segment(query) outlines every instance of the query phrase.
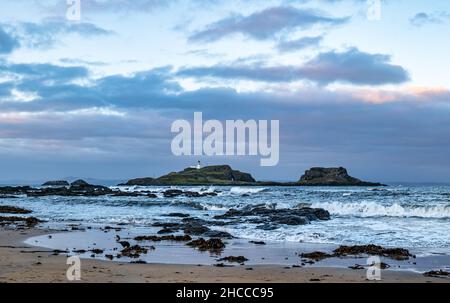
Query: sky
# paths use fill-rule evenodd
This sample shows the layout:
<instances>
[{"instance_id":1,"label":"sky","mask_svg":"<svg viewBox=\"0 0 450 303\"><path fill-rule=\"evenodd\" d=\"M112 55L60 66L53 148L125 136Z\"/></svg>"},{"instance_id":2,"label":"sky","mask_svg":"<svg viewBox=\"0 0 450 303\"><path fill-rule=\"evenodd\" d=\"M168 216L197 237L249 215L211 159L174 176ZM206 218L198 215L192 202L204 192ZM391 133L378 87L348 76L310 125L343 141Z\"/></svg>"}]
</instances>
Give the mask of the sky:
<instances>
[{"instance_id":1,"label":"sky","mask_svg":"<svg viewBox=\"0 0 450 303\"><path fill-rule=\"evenodd\" d=\"M192 165L201 160L204 165L229 164L236 169L249 172L258 180L297 180L307 168L317 166L345 166L352 175L368 180L384 182L450 182L450 1L400 0L381 0L379 14L372 14L375 0L246 0L133 0L81 0L80 20L67 20L67 0L6 0L0 3L0 183L58 179L74 176L113 180L124 180L135 177L154 177ZM204 119L280 120L280 160L276 167L260 167L260 156L175 157L171 151L171 123L178 119L192 120L194 112L202 112Z\"/></svg>"}]
</instances>

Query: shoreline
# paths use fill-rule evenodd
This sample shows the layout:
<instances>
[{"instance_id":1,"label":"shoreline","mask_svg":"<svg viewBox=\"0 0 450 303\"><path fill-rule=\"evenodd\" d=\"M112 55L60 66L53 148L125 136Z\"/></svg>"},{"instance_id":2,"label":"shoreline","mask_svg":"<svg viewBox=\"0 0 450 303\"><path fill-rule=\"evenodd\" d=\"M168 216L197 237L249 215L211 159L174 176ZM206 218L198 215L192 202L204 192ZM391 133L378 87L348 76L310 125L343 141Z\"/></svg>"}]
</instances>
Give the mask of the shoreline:
<instances>
[{"instance_id":1,"label":"shoreline","mask_svg":"<svg viewBox=\"0 0 450 303\"><path fill-rule=\"evenodd\" d=\"M410 271L396 270L382 270L382 281L367 281L366 276L366 270L354 270L346 268L328 267L291 267L276 265L239 265L231 267L219 267L208 265L154 264L131 264L127 262L117 262L83 258L81 268L81 282L95 283L102 282L135 282L139 283L150 282L156 282L171 283L175 282L222 283L238 282L245 283L305 283L310 282L339 283L343 282L356 283L422 283L426 282L441 283L449 283L450 279L430 277L426 277L421 274ZM24 230L17 230L0 227L0 282L51 282L62 283L69 282L66 278L66 271L70 265L66 265L67 258L64 254L54 255L51 249L42 249L26 244L25 241L33 237L61 233L57 230L32 228Z\"/></svg>"}]
</instances>

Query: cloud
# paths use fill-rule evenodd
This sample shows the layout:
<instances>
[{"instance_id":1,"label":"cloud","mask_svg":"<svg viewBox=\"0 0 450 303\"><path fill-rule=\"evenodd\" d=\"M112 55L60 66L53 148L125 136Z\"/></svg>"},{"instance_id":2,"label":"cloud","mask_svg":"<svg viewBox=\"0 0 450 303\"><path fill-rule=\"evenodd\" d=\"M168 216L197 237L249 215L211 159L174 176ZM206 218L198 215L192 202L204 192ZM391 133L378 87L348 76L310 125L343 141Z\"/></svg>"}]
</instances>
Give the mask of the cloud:
<instances>
[{"instance_id":1,"label":"cloud","mask_svg":"<svg viewBox=\"0 0 450 303\"><path fill-rule=\"evenodd\" d=\"M11 53L14 49L18 48L20 45L19 41L14 37L5 31L0 24L0 54L7 54Z\"/></svg>"},{"instance_id":2,"label":"cloud","mask_svg":"<svg viewBox=\"0 0 450 303\"><path fill-rule=\"evenodd\" d=\"M350 18L338 18L330 17L318 11L304 9L300 9L288 6L282 6L278 7L274 7L259 11L247 16L237 15L223 19L211 24L207 25L205 29L195 32L189 37L189 41L194 42L213 42L221 39L227 36L237 34L241 34L247 37L259 40L269 39L282 32L298 29L306 29L316 25L338 25L347 22Z\"/></svg>"},{"instance_id":3,"label":"cloud","mask_svg":"<svg viewBox=\"0 0 450 303\"><path fill-rule=\"evenodd\" d=\"M21 22L14 24L3 24L3 26L9 29L9 31L14 33L21 45L33 48L48 48L52 47L64 36L72 34L76 34L87 38L112 35L115 32L104 29L92 23L84 22L70 22L63 19L47 19L39 23L29 22Z\"/></svg>"},{"instance_id":4,"label":"cloud","mask_svg":"<svg viewBox=\"0 0 450 303\"><path fill-rule=\"evenodd\" d=\"M281 127L281 147L280 164L275 171L261 171L257 178L274 179L297 179L301 171L312 165L344 165L364 176L369 175L373 178L394 178L409 175L426 179L448 176L450 146L448 142L450 92L443 89L415 88L407 91L383 92L374 89L372 96L368 92L329 90L320 86L295 91L255 92L239 92L229 87L200 89L186 92L178 83L171 67L163 67L140 72L130 76L116 75L94 79L90 78L89 70L79 66L66 67L48 64L13 64L1 63L0 76L12 80L0 83L0 151L2 167L8 167L9 162L24 165L14 170L3 170L0 178L10 178L14 174L36 175L44 179L49 172L57 172L60 177L70 174L82 173L92 175L93 168L104 173L103 178L145 176L149 170L158 174L177 169L195 160L188 158L174 158L170 152L171 124L175 119L192 119L193 111L202 111L205 119L279 119ZM257 159L243 158L219 158L207 159L209 163L239 163L239 168L254 172L257 168ZM13 99L12 90L37 94L38 98L25 102ZM381 98L373 97L378 92ZM38 162L42 167L32 165Z\"/></svg>"},{"instance_id":5,"label":"cloud","mask_svg":"<svg viewBox=\"0 0 450 303\"><path fill-rule=\"evenodd\" d=\"M320 36L317 36L313 37L304 37L294 40L282 41L277 45L277 49L281 52L291 52L319 45L323 39L324 38Z\"/></svg>"},{"instance_id":6,"label":"cloud","mask_svg":"<svg viewBox=\"0 0 450 303\"><path fill-rule=\"evenodd\" d=\"M429 24L438 24L442 23L447 20L450 19L450 14L446 12L430 13L429 13L422 12L418 13L410 19L410 23L414 26L420 27Z\"/></svg>"},{"instance_id":7,"label":"cloud","mask_svg":"<svg viewBox=\"0 0 450 303\"><path fill-rule=\"evenodd\" d=\"M352 48L342 52L333 51L319 54L318 56L300 66L285 65L283 66L262 66L261 64L245 65L241 64L235 65L219 65L207 67L192 67L180 69L177 75L185 77L208 77L228 79L243 79L256 81L273 82L289 82L301 80L307 80L312 81L321 85L326 85L337 82L342 83L349 83L359 85L373 85L394 84L403 83L409 80L408 72L402 67L390 63L390 56L381 54L371 54L360 51L356 48Z\"/></svg>"}]
</instances>

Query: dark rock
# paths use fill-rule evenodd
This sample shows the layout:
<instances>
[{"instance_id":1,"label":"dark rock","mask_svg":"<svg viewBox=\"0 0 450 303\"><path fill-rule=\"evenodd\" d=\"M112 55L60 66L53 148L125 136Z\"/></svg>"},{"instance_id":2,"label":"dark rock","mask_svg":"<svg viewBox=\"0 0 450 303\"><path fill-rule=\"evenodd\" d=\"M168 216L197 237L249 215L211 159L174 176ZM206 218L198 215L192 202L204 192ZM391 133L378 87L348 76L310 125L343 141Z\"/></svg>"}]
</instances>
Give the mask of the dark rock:
<instances>
[{"instance_id":1,"label":"dark rock","mask_svg":"<svg viewBox=\"0 0 450 303\"><path fill-rule=\"evenodd\" d=\"M34 190L29 186L20 186L16 187L8 186L3 186L5 187L0 187L0 194L3 195L16 195L27 194L28 191Z\"/></svg>"},{"instance_id":2,"label":"dark rock","mask_svg":"<svg viewBox=\"0 0 450 303\"><path fill-rule=\"evenodd\" d=\"M173 217L186 218L191 216L189 214L179 213L168 213L170 214L165 215L169 217Z\"/></svg>"},{"instance_id":3,"label":"dark rock","mask_svg":"<svg viewBox=\"0 0 450 303\"><path fill-rule=\"evenodd\" d=\"M391 267L389 264L382 262L379 264L379 267L382 269L387 269Z\"/></svg>"},{"instance_id":4,"label":"dark rock","mask_svg":"<svg viewBox=\"0 0 450 303\"><path fill-rule=\"evenodd\" d=\"M299 185L310 186L383 186L383 184L378 183L374 183L362 181L356 178L349 176L346 169L342 167L336 168L329 168L315 167L305 171L304 175L300 179L298 182Z\"/></svg>"},{"instance_id":5,"label":"dark rock","mask_svg":"<svg viewBox=\"0 0 450 303\"><path fill-rule=\"evenodd\" d=\"M110 260L113 260L114 258L114 256L109 254L106 254L105 257Z\"/></svg>"},{"instance_id":6,"label":"dark rock","mask_svg":"<svg viewBox=\"0 0 450 303\"><path fill-rule=\"evenodd\" d=\"M13 217L8 217L0 216L0 225L4 225L20 223L25 223L27 227L32 227L42 222L42 221L34 217L17 217L11 216Z\"/></svg>"},{"instance_id":7,"label":"dark rock","mask_svg":"<svg viewBox=\"0 0 450 303\"><path fill-rule=\"evenodd\" d=\"M323 252L316 251L314 252L308 253L304 253L300 254L300 257L310 259L314 259L312 260L318 261L323 260L323 259L332 257L334 256Z\"/></svg>"},{"instance_id":8,"label":"dark rock","mask_svg":"<svg viewBox=\"0 0 450 303\"><path fill-rule=\"evenodd\" d=\"M152 193L148 193L147 196L149 198L157 198L158 196L157 195Z\"/></svg>"},{"instance_id":9,"label":"dark rock","mask_svg":"<svg viewBox=\"0 0 450 303\"><path fill-rule=\"evenodd\" d=\"M151 225L155 227L174 228L182 226L181 225L180 223L170 222L156 222Z\"/></svg>"},{"instance_id":10,"label":"dark rock","mask_svg":"<svg viewBox=\"0 0 450 303\"><path fill-rule=\"evenodd\" d=\"M118 242L122 247L127 248L131 246L131 244L127 241L121 241L119 242Z\"/></svg>"},{"instance_id":11,"label":"dark rock","mask_svg":"<svg viewBox=\"0 0 450 303\"><path fill-rule=\"evenodd\" d=\"M249 260L243 256L227 256L229 257L225 257L218 260L219 262L222 261L226 261L232 263L243 263Z\"/></svg>"},{"instance_id":12,"label":"dark rock","mask_svg":"<svg viewBox=\"0 0 450 303\"><path fill-rule=\"evenodd\" d=\"M0 206L0 213L20 214L28 214L32 212L33 211L29 210L12 206Z\"/></svg>"},{"instance_id":13,"label":"dark rock","mask_svg":"<svg viewBox=\"0 0 450 303\"><path fill-rule=\"evenodd\" d=\"M213 238L219 238L230 239L234 238L230 233L223 231L219 231L211 230L202 234L202 236Z\"/></svg>"},{"instance_id":14,"label":"dark rock","mask_svg":"<svg viewBox=\"0 0 450 303\"><path fill-rule=\"evenodd\" d=\"M267 231L274 230L278 228L279 228L279 226L275 224L267 223L265 224L264 224L256 226L257 229L265 230Z\"/></svg>"},{"instance_id":15,"label":"dark rock","mask_svg":"<svg viewBox=\"0 0 450 303\"><path fill-rule=\"evenodd\" d=\"M122 250L121 253L124 256L131 258L139 258L140 256L140 254L147 254L148 250L147 248L142 247L138 245L134 245L134 246L127 247Z\"/></svg>"},{"instance_id":16,"label":"dark rock","mask_svg":"<svg viewBox=\"0 0 450 303\"><path fill-rule=\"evenodd\" d=\"M135 260L137 261L132 261L129 263L136 264L147 264L147 262L142 260Z\"/></svg>"},{"instance_id":17,"label":"dark rock","mask_svg":"<svg viewBox=\"0 0 450 303\"><path fill-rule=\"evenodd\" d=\"M161 234L169 234L173 233L177 231L176 229L168 228L164 228L160 230L156 233Z\"/></svg>"},{"instance_id":18,"label":"dark rock","mask_svg":"<svg viewBox=\"0 0 450 303\"><path fill-rule=\"evenodd\" d=\"M171 190L167 190L163 193L164 197L175 197L179 196L183 194L183 191L175 189L169 189Z\"/></svg>"},{"instance_id":19,"label":"dark rock","mask_svg":"<svg viewBox=\"0 0 450 303\"><path fill-rule=\"evenodd\" d=\"M134 238L137 241L151 241L155 242L164 241L168 241L185 242L190 241L193 239L188 235L182 235L178 236L172 235L168 235L166 236L138 236Z\"/></svg>"},{"instance_id":20,"label":"dark rock","mask_svg":"<svg viewBox=\"0 0 450 303\"><path fill-rule=\"evenodd\" d=\"M349 266L350 269L357 270L365 269L365 267L361 265L357 264L356 264L352 266Z\"/></svg>"},{"instance_id":21,"label":"dark rock","mask_svg":"<svg viewBox=\"0 0 450 303\"><path fill-rule=\"evenodd\" d=\"M373 255L382 256L397 260L406 260L412 257L408 250L400 248L384 248L380 246L374 245L363 245L359 246L357 245L355 246L341 246L334 251L335 256L360 255Z\"/></svg>"},{"instance_id":22,"label":"dark rock","mask_svg":"<svg viewBox=\"0 0 450 303\"><path fill-rule=\"evenodd\" d=\"M275 224L298 225L303 225L315 220L329 220L330 216L329 212L323 209L317 209L306 207L295 209L277 209L264 206L253 206L251 207L245 207L241 210L231 209L222 215L215 216L214 219L226 219L242 217L254 217L248 220L250 223L263 224L257 228L268 230L277 228Z\"/></svg>"},{"instance_id":23,"label":"dark rock","mask_svg":"<svg viewBox=\"0 0 450 303\"><path fill-rule=\"evenodd\" d=\"M196 248L201 251L209 251L215 253L219 253L225 248L225 244L223 243L221 239L215 238L211 238L213 239L206 240L202 238L200 238L187 243L186 245Z\"/></svg>"},{"instance_id":24,"label":"dark rock","mask_svg":"<svg viewBox=\"0 0 450 303\"><path fill-rule=\"evenodd\" d=\"M70 184L71 187L86 187L93 186L91 185L85 181L80 179L75 181Z\"/></svg>"},{"instance_id":25,"label":"dark rock","mask_svg":"<svg viewBox=\"0 0 450 303\"><path fill-rule=\"evenodd\" d=\"M100 249L92 249L91 252L93 252L95 254L103 254L104 250Z\"/></svg>"},{"instance_id":26,"label":"dark rock","mask_svg":"<svg viewBox=\"0 0 450 303\"><path fill-rule=\"evenodd\" d=\"M202 224L203 223L205 223L201 220L197 220L197 221L192 220L190 221L189 221L183 225L183 230L185 234L192 235L201 235L209 231L210 231L210 229Z\"/></svg>"},{"instance_id":27,"label":"dark rock","mask_svg":"<svg viewBox=\"0 0 450 303\"><path fill-rule=\"evenodd\" d=\"M42 186L69 186L69 183L66 181L62 180L59 180L55 181L48 181L42 184Z\"/></svg>"},{"instance_id":28,"label":"dark rock","mask_svg":"<svg viewBox=\"0 0 450 303\"><path fill-rule=\"evenodd\" d=\"M288 215L274 215L270 217L270 220L279 224L294 225L305 225L310 223L310 221L305 217L296 215L292 215L286 214Z\"/></svg>"},{"instance_id":29,"label":"dark rock","mask_svg":"<svg viewBox=\"0 0 450 303\"><path fill-rule=\"evenodd\" d=\"M438 271L433 270L433 271L426 272L422 275L429 277L446 277L450 276L450 273L442 270L438 270Z\"/></svg>"},{"instance_id":30,"label":"dark rock","mask_svg":"<svg viewBox=\"0 0 450 303\"><path fill-rule=\"evenodd\" d=\"M265 245L267 244L263 241L250 241L248 242L256 245Z\"/></svg>"}]
</instances>

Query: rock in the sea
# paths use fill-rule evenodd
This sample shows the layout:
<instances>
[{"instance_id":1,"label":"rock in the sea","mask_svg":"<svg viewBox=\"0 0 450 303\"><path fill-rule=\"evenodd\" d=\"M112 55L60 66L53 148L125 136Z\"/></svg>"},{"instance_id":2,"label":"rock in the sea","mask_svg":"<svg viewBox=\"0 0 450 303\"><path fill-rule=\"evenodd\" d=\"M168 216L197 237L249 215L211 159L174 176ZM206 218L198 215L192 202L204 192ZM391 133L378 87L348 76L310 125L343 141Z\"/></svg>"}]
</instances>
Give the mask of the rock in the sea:
<instances>
[{"instance_id":1,"label":"rock in the sea","mask_svg":"<svg viewBox=\"0 0 450 303\"><path fill-rule=\"evenodd\" d=\"M0 213L20 214L28 214L32 212L33 211L29 210L12 206L0 206Z\"/></svg>"},{"instance_id":2,"label":"rock in the sea","mask_svg":"<svg viewBox=\"0 0 450 303\"><path fill-rule=\"evenodd\" d=\"M257 245L265 245L267 244L263 241L255 241L251 240L253 241L249 241L249 243Z\"/></svg>"},{"instance_id":3,"label":"rock in the sea","mask_svg":"<svg viewBox=\"0 0 450 303\"><path fill-rule=\"evenodd\" d=\"M202 236L214 238L230 239L234 238L230 233L223 231L210 230L202 234Z\"/></svg>"},{"instance_id":4,"label":"rock in the sea","mask_svg":"<svg viewBox=\"0 0 450 303\"><path fill-rule=\"evenodd\" d=\"M344 167L335 168L331 168L315 167L305 171L305 172L298 182L299 185L310 186L384 186L380 183L375 183L362 181L356 178L349 176L347 171Z\"/></svg>"},{"instance_id":5,"label":"rock in the sea","mask_svg":"<svg viewBox=\"0 0 450 303\"><path fill-rule=\"evenodd\" d=\"M63 180L59 180L55 181L48 181L42 184L42 186L69 186L69 183L67 181Z\"/></svg>"},{"instance_id":6,"label":"rock in the sea","mask_svg":"<svg viewBox=\"0 0 450 303\"><path fill-rule=\"evenodd\" d=\"M232 263L243 263L249 260L243 256L229 256L217 260L218 262L225 261Z\"/></svg>"},{"instance_id":7,"label":"rock in the sea","mask_svg":"<svg viewBox=\"0 0 450 303\"><path fill-rule=\"evenodd\" d=\"M70 184L71 187L86 187L93 186L91 185L85 181L81 179L75 181Z\"/></svg>"},{"instance_id":8,"label":"rock in the sea","mask_svg":"<svg viewBox=\"0 0 450 303\"><path fill-rule=\"evenodd\" d=\"M215 216L214 219L225 219L245 217L254 217L248 220L251 223L257 223L262 224L259 228L268 230L277 228L275 224L298 225L303 225L315 220L329 220L330 216L329 212L323 209L304 207L306 208L294 209L282 209L270 208L263 206L249 206L239 210L235 209L231 209L224 214Z\"/></svg>"},{"instance_id":9,"label":"rock in the sea","mask_svg":"<svg viewBox=\"0 0 450 303\"><path fill-rule=\"evenodd\" d=\"M163 193L164 197L175 197L179 196L183 194L183 191L182 190L174 189L171 189L167 190Z\"/></svg>"}]
</instances>

